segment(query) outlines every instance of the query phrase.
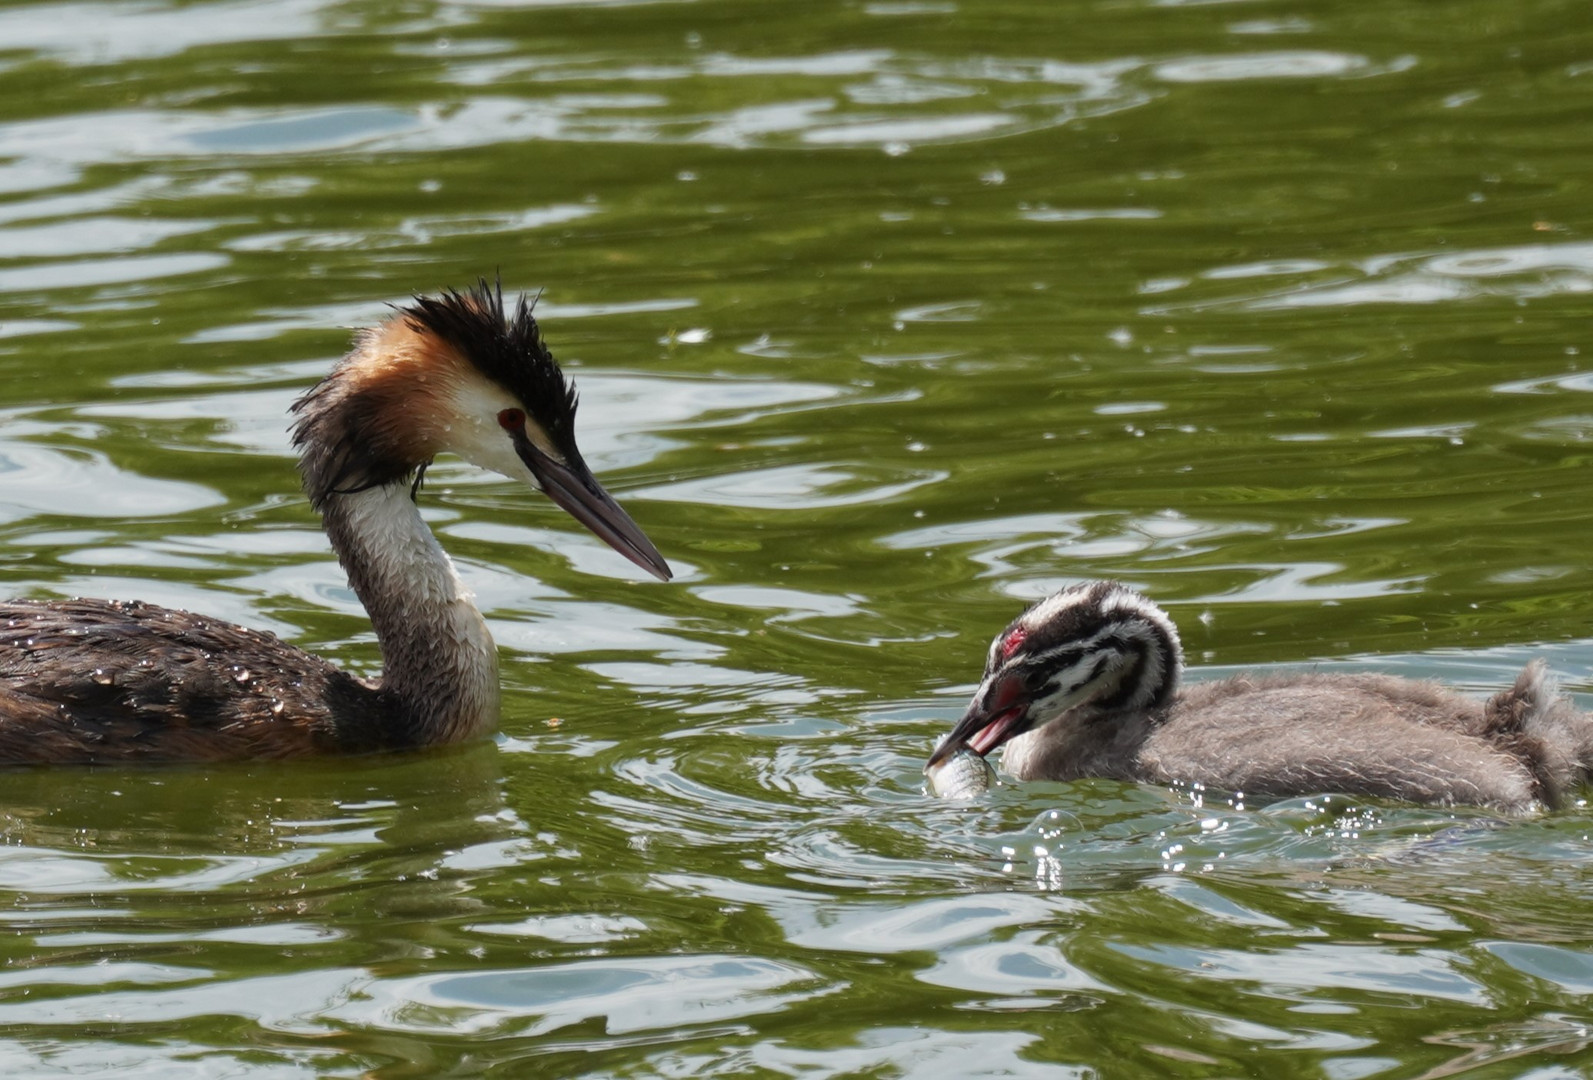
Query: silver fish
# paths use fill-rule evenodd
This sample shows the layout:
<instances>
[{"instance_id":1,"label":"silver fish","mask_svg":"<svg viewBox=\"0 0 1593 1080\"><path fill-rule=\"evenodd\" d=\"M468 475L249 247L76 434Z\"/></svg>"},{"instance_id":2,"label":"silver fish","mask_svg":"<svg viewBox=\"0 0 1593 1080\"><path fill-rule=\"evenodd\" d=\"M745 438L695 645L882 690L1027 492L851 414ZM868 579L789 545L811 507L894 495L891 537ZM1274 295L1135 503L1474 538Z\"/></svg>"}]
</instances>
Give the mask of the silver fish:
<instances>
[{"instance_id":1,"label":"silver fish","mask_svg":"<svg viewBox=\"0 0 1593 1080\"><path fill-rule=\"evenodd\" d=\"M974 798L988 791L994 780L994 772L982 756L964 746L933 766L925 769L929 791L935 796L950 800L966 800Z\"/></svg>"}]
</instances>

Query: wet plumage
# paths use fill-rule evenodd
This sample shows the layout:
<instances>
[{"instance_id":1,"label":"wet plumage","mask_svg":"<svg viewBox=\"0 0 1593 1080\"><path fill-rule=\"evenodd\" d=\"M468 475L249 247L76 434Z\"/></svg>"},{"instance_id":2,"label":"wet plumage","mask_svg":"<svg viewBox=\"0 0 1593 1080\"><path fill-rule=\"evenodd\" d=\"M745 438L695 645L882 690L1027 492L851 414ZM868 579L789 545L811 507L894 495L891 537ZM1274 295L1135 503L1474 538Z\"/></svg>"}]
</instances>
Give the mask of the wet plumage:
<instances>
[{"instance_id":1,"label":"wet plumage","mask_svg":"<svg viewBox=\"0 0 1593 1080\"><path fill-rule=\"evenodd\" d=\"M484 620L414 504L419 477L436 454L451 451L480 466L532 483L627 558L663 580L670 570L650 542L590 474L574 442L575 393L546 349L525 300L506 313L501 295L482 282L472 291L418 299L380 326L360 334L350 354L294 404L294 434L304 485L354 590L371 616L385 661L380 679L362 680L267 633L133 600L11 601L0 605L0 763L269 759L426 746L477 737L495 727L498 711L497 654Z\"/></svg>"}]
</instances>

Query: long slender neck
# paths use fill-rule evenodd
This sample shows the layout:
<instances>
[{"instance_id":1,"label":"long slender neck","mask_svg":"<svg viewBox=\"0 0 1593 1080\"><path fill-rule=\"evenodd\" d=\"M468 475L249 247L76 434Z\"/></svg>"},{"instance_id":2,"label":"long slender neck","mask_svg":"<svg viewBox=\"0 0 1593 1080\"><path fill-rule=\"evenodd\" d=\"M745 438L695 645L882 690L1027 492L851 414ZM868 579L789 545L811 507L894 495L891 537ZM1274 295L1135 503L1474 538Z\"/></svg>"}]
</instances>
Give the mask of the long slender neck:
<instances>
[{"instance_id":1,"label":"long slender neck","mask_svg":"<svg viewBox=\"0 0 1593 1080\"><path fill-rule=\"evenodd\" d=\"M384 657L384 669L379 689L398 704L415 743L455 742L484 733L496 724L500 707L497 651L484 619L410 497L408 485L398 481L354 493L328 496L322 506L325 529L353 588L370 615Z\"/></svg>"}]
</instances>

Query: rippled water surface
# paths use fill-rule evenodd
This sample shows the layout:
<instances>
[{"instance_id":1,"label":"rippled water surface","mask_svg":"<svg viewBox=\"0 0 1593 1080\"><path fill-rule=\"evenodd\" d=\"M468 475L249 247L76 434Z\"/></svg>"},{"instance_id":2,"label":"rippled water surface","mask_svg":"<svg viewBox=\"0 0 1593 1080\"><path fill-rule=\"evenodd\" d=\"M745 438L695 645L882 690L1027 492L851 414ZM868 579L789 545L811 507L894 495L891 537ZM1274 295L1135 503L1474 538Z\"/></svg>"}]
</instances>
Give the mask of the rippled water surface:
<instances>
[{"instance_id":1,"label":"rippled water surface","mask_svg":"<svg viewBox=\"0 0 1593 1080\"><path fill-rule=\"evenodd\" d=\"M497 741L418 756L294 765L0 773L0 1075L292 1077L1593 1076L1593 815L1581 807L1525 820L1318 797L1267 804L1106 782L1006 784L968 805L926 799L918 766L978 676L987 637L1028 601L1063 583L1111 575L1148 590L1179 619L1197 679L1239 666L1306 664L1437 676L1481 692L1541 653L1573 692L1593 689L1593 369L1593 25L1583 4L880 0L789 4L108 0L0 6L0 571L10 595L140 597L266 628L366 674L379 664L371 632L299 494L284 409L388 303L485 275L534 293L548 340L580 384L585 456L677 568L674 584L652 583L538 496L444 460L432 473L422 507L484 607L501 648L506 708Z\"/></svg>"}]
</instances>

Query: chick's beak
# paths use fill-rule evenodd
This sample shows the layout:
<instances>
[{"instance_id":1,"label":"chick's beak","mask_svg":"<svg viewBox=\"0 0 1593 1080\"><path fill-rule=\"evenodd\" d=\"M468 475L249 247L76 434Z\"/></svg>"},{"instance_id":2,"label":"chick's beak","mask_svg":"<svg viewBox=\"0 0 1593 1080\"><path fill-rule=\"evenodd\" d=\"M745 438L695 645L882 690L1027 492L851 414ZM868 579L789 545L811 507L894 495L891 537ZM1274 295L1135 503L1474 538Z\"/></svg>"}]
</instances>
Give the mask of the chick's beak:
<instances>
[{"instance_id":1,"label":"chick's beak","mask_svg":"<svg viewBox=\"0 0 1593 1080\"><path fill-rule=\"evenodd\" d=\"M521 432L513 439L516 452L546 495L580 523L622 555L660 580L669 581L673 572L660 553L625 511L602 487L578 455L567 462L558 460L535 445Z\"/></svg>"},{"instance_id":2,"label":"chick's beak","mask_svg":"<svg viewBox=\"0 0 1593 1080\"><path fill-rule=\"evenodd\" d=\"M1011 671L994 673L982 683L964 714L951 731L936 747L925 767L926 772L964 746L983 756L1029 727L1027 712L1031 702L1019 675Z\"/></svg>"}]
</instances>

